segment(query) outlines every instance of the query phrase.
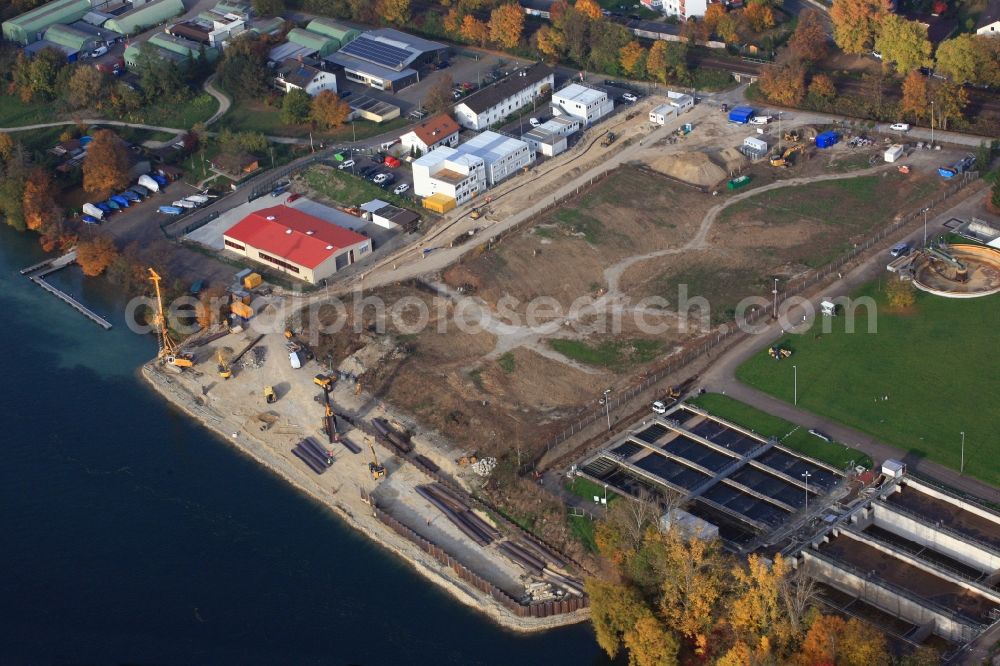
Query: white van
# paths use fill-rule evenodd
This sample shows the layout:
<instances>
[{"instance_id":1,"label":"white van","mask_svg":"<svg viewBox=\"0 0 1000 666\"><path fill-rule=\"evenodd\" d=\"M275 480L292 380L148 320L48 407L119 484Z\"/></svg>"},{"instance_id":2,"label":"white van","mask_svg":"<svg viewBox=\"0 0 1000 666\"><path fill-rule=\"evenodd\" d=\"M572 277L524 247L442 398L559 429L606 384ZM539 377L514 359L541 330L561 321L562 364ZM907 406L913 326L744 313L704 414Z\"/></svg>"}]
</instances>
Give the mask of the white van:
<instances>
[{"instance_id":1,"label":"white van","mask_svg":"<svg viewBox=\"0 0 1000 666\"><path fill-rule=\"evenodd\" d=\"M765 125L769 123L772 117L768 116L755 116L751 118L750 123L752 125Z\"/></svg>"}]
</instances>

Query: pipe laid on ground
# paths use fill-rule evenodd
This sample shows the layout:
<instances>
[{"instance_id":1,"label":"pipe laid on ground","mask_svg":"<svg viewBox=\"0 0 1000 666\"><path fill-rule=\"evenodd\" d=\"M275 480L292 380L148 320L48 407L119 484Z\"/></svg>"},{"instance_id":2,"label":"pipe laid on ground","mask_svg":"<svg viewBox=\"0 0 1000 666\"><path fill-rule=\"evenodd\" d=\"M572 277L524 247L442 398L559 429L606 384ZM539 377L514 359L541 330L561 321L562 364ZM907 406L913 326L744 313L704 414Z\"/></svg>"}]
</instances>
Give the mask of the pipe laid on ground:
<instances>
[{"instance_id":1,"label":"pipe laid on ground","mask_svg":"<svg viewBox=\"0 0 1000 666\"><path fill-rule=\"evenodd\" d=\"M417 486L416 489L419 494L430 502L440 510L454 524L467 536L479 545L484 547L488 545L489 541L476 531L470 527L456 514L439 500L421 487Z\"/></svg>"},{"instance_id":2,"label":"pipe laid on ground","mask_svg":"<svg viewBox=\"0 0 1000 666\"><path fill-rule=\"evenodd\" d=\"M326 471L326 468L320 465L310 457L303 453L298 446L291 450L293 454L301 460L317 474L321 474Z\"/></svg>"}]
</instances>

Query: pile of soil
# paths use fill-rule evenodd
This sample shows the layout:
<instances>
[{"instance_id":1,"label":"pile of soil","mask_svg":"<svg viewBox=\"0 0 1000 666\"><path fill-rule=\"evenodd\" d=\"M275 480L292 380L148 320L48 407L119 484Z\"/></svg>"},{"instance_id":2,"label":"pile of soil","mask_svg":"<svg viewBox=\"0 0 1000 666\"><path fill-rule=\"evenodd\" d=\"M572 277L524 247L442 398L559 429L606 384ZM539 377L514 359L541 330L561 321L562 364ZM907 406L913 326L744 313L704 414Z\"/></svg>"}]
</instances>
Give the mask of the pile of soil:
<instances>
[{"instance_id":1,"label":"pile of soil","mask_svg":"<svg viewBox=\"0 0 1000 666\"><path fill-rule=\"evenodd\" d=\"M733 172L745 166L748 162L747 157L740 152L736 147L728 147L719 151L718 158L727 172Z\"/></svg>"},{"instance_id":2,"label":"pile of soil","mask_svg":"<svg viewBox=\"0 0 1000 666\"><path fill-rule=\"evenodd\" d=\"M673 178L702 187L713 187L727 177L726 171L716 164L703 152L692 152L660 157L650 164L651 168Z\"/></svg>"}]
</instances>

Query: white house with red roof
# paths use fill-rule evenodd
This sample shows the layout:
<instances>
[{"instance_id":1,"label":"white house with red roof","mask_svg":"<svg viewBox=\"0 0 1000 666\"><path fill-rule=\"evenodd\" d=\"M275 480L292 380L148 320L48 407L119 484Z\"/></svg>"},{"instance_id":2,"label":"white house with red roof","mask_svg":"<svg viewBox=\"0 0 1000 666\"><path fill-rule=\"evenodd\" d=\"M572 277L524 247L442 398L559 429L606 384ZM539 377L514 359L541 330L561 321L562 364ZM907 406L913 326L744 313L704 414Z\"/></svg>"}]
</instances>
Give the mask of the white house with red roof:
<instances>
[{"instance_id":1,"label":"white house with red roof","mask_svg":"<svg viewBox=\"0 0 1000 666\"><path fill-rule=\"evenodd\" d=\"M291 276L314 284L361 259L372 251L372 240L367 237L291 207L279 205L258 210L248 215L223 234L225 250L261 263Z\"/></svg>"},{"instance_id":2,"label":"white house with red roof","mask_svg":"<svg viewBox=\"0 0 1000 666\"><path fill-rule=\"evenodd\" d=\"M402 147L407 151L418 150L421 156L440 146L454 147L458 144L460 128L457 122L447 114L441 114L425 121L416 126L409 132L401 135L400 140Z\"/></svg>"}]
</instances>

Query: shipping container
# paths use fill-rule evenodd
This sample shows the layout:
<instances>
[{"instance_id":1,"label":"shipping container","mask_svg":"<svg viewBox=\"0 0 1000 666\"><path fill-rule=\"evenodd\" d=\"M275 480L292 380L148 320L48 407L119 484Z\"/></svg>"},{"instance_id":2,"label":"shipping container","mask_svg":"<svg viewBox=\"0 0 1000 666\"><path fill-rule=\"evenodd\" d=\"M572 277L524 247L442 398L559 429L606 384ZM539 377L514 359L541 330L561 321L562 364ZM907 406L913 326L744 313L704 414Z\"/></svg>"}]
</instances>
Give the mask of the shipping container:
<instances>
[{"instance_id":1,"label":"shipping container","mask_svg":"<svg viewBox=\"0 0 1000 666\"><path fill-rule=\"evenodd\" d=\"M755 115L755 111L749 107L736 107L729 112L729 121L740 124L748 124Z\"/></svg>"},{"instance_id":2,"label":"shipping container","mask_svg":"<svg viewBox=\"0 0 1000 666\"><path fill-rule=\"evenodd\" d=\"M828 131L822 133L817 136L815 141L817 148L823 149L831 147L839 141L839 134L832 131Z\"/></svg>"},{"instance_id":3,"label":"shipping container","mask_svg":"<svg viewBox=\"0 0 1000 666\"><path fill-rule=\"evenodd\" d=\"M254 315L254 311L250 306L240 301L235 301L230 306L232 313L244 319L251 319Z\"/></svg>"},{"instance_id":4,"label":"shipping container","mask_svg":"<svg viewBox=\"0 0 1000 666\"><path fill-rule=\"evenodd\" d=\"M904 147L899 144L894 144L887 149L884 154L884 161L888 163L892 163L904 156Z\"/></svg>"}]
</instances>

